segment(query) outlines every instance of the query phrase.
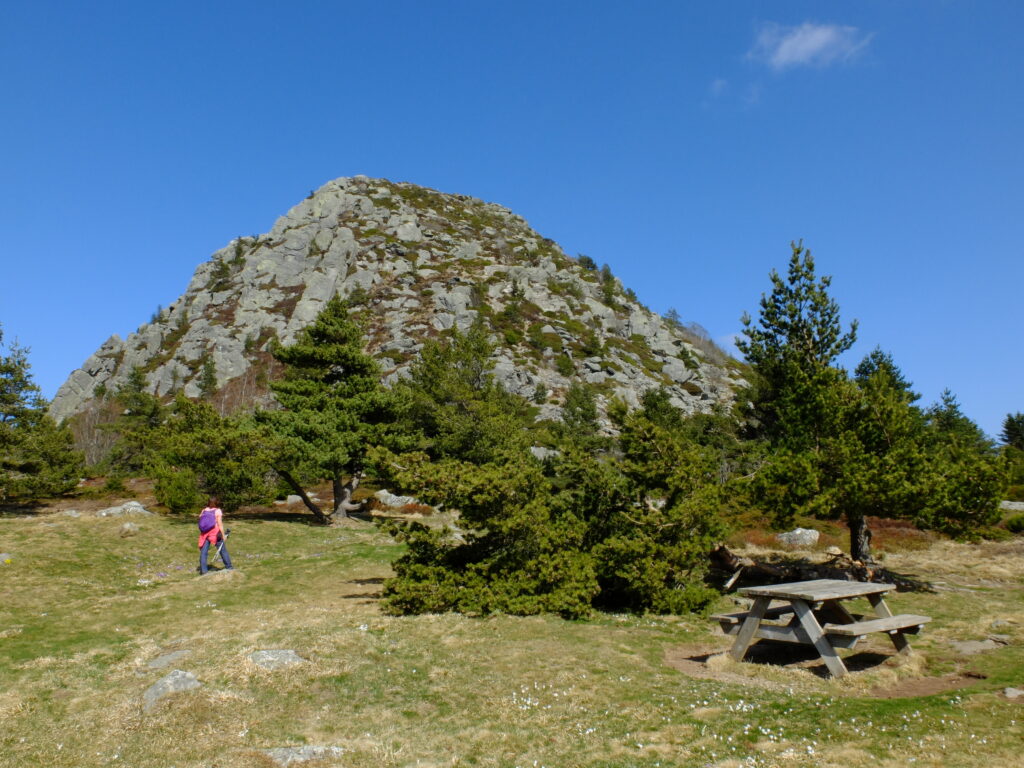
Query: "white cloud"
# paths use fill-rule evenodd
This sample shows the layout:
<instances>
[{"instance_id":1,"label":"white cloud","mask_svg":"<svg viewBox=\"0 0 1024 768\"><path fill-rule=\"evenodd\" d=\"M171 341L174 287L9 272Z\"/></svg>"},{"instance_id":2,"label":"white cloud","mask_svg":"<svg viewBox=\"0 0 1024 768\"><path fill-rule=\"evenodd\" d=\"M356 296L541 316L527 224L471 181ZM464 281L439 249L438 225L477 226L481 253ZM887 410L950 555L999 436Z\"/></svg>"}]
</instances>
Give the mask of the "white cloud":
<instances>
[{"instance_id":1,"label":"white cloud","mask_svg":"<svg viewBox=\"0 0 1024 768\"><path fill-rule=\"evenodd\" d=\"M871 41L871 35L863 33L856 27L806 22L798 26L788 27L773 23L767 23L761 27L754 46L747 56L754 59L764 61L773 69L779 71L798 66L827 66L834 63L848 60L861 51Z\"/></svg>"}]
</instances>

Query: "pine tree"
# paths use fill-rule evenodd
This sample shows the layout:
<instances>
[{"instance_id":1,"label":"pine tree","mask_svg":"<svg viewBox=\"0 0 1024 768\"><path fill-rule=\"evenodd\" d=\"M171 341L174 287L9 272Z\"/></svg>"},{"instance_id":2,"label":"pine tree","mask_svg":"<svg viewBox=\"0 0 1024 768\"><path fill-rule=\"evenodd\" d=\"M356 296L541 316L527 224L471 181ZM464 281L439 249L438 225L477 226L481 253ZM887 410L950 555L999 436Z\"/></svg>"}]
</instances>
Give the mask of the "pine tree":
<instances>
[{"instance_id":1,"label":"pine tree","mask_svg":"<svg viewBox=\"0 0 1024 768\"><path fill-rule=\"evenodd\" d=\"M742 318L744 339L737 340L737 346L756 371L760 391L757 406L757 417L766 436L775 444L785 444L791 449L812 449L835 429L836 386L846 375L833 366L835 360L856 341L856 320L845 333L840 322L838 304L828 294L831 277L816 278L812 254L799 243L793 243L787 278L783 279L774 269L770 274L772 293L761 298L758 326L747 314Z\"/></svg>"},{"instance_id":2,"label":"pine tree","mask_svg":"<svg viewBox=\"0 0 1024 768\"><path fill-rule=\"evenodd\" d=\"M1019 450L1024 451L1024 413L1018 412L1014 414L1007 414L1003 422L1002 429L1000 437L1004 444Z\"/></svg>"},{"instance_id":3,"label":"pine tree","mask_svg":"<svg viewBox=\"0 0 1024 768\"><path fill-rule=\"evenodd\" d=\"M225 510L233 510L245 505L262 504L273 498L276 483L273 477L274 441L265 428L255 424L251 416L222 417L209 402L189 400L179 391L167 418L158 431L155 442L161 447L151 460L147 471L155 480L155 493L158 500L175 513L194 511L205 498L216 494Z\"/></svg>"},{"instance_id":4,"label":"pine tree","mask_svg":"<svg viewBox=\"0 0 1024 768\"><path fill-rule=\"evenodd\" d=\"M304 330L295 344L274 350L274 357L285 366L284 378L270 385L282 410L260 412L259 420L269 426L277 441L276 471L293 488L320 523L326 523L336 516L344 517L362 507L352 497L366 469L365 454L371 445L399 442L403 435L397 421L404 408L402 397L382 386L377 363L363 351L363 331L350 316L348 304L336 296L328 302L312 324ZM334 499L330 509L324 510L307 496L302 482L328 479L332 483Z\"/></svg>"},{"instance_id":5,"label":"pine tree","mask_svg":"<svg viewBox=\"0 0 1024 768\"><path fill-rule=\"evenodd\" d=\"M124 383L119 386L114 395L114 400L123 410L113 423L100 427L116 434L117 438L104 463L110 473L117 477L141 473L150 465L158 450L156 432L167 416L167 410L157 397L149 392L145 374L141 368L133 367Z\"/></svg>"},{"instance_id":6,"label":"pine tree","mask_svg":"<svg viewBox=\"0 0 1024 768\"><path fill-rule=\"evenodd\" d=\"M851 554L855 559L871 559L865 509L868 500L850 492L859 485L848 480L843 468L856 466L855 457L865 460L870 452L849 429L861 405L857 388L848 381L845 372L833 365L840 354L849 349L856 340L856 320L845 333L840 322L838 304L828 295L831 277L816 278L813 257L800 243L793 243L787 278L783 280L775 270L771 271L772 293L761 298L758 326L747 314L743 318L745 340L736 342L756 373L755 415L772 449L772 456L758 476L755 487L763 504L774 513L779 524L788 524L796 514L809 514L825 518L845 515L850 526ZM866 365L863 375L870 376Z\"/></svg>"},{"instance_id":7,"label":"pine tree","mask_svg":"<svg viewBox=\"0 0 1024 768\"><path fill-rule=\"evenodd\" d=\"M0 503L11 501L26 501L63 493L74 487L82 471L82 455L74 450L72 435L66 427L56 425L46 413L47 402L41 397L39 388L32 379L27 349L15 343L9 346L7 355L0 354ZM0 353L3 349L3 334L0 328Z\"/></svg>"},{"instance_id":8,"label":"pine tree","mask_svg":"<svg viewBox=\"0 0 1024 768\"><path fill-rule=\"evenodd\" d=\"M851 557L871 561L869 516L911 519L921 526L959 535L970 535L993 521L1001 470L983 433L962 414L952 393L944 392L941 404L924 411L912 404L918 397L890 356L877 348L859 364L852 380L834 362L855 340L856 323L843 334L837 304L828 296L829 278L815 279L811 255L794 243L787 283L772 272L773 293L761 301L760 327L753 327L749 317L744 318L747 340L738 344L753 366L759 386L755 412L761 419L772 453L754 482L759 500L784 525L800 514L833 519L844 517L849 525Z\"/></svg>"},{"instance_id":9,"label":"pine tree","mask_svg":"<svg viewBox=\"0 0 1024 768\"><path fill-rule=\"evenodd\" d=\"M483 464L508 452L525 451L529 444L528 430L532 424L531 407L524 398L508 392L493 379L492 371L494 364L490 357L493 347L482 324L478 321L464 333L454 329L449 336L427 342L421 351L419 360L411 367L410 376L397 387L409 400L408 421L410 429L422 435L422 447L435 459L452 458Z\"/></svg>"},{"instance_id":10,"label":"pine tree","mask_svg":"<svg viewBox=\"0 0 1024 768\"><path fill-rule=\"evenodd\" d=\"M208 355L203 360L198 383L201 399L210 400L217 391L217 375L215 363L212 357Z\"/></svg>"},{"instance_id":11,"label":"pine tree","mask_svg":"<svg viewBox=\"0 0 1024 768\"><path fill-rule=\"evenodd\" d=\"M556 432L562 443L566 445L575 445L581 449L591 451L599 449L603 443L599 436L598 412L595 393L592 387L579 382L573 382L566 392L562 412L562 421L557 425Z\"/></svg>"}]
</instances>

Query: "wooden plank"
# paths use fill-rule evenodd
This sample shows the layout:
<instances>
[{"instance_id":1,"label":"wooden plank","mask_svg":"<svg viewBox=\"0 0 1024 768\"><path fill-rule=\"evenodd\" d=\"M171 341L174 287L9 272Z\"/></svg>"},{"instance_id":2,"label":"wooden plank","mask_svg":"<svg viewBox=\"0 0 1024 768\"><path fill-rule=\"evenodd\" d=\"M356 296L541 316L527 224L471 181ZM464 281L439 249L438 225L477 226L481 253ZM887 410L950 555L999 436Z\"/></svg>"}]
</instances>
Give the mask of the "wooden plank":
<instances>
[{"instance_id":1,"label":"wooden plank","mask_svg":"<svg viewBox=\"0 0 1024 768\"><path fill-rule=\"evenodd\" d=\"M875 611L876 615L882 618L891 618L893 614L881 594L867 596L869 601ZM911 649L908 641L903 632L889 633L891 641L896 649L898 653L909 653ZM914 629L915 633L920 630Z\"/></svg>"},{"instance_id":2,"label":"wooden plank","mask_svg":"<svg viewBox=\"0 0 1024 768\"><path fill-rule=\"evenodd\" d=\"M930 617L910 614L899 615L859 621L852 623L829 623L822 628L826 634L846 635L847 636L868 634L874 632L882 632L903 631L916 632L924 624L930 621Z\"/></svg>"},{"instance_id":3,"label":"wooden plank","mask_svg":"<svg viewBox=\"0 0 1024 768\"><path fill-rule=\"evenodd\" d=\"M730 652L730 656L737 661L742 661L747 649L753 640L761 620L772 599L765 597L758 597L754 603L739 631L735 642Z\"/></svg>"},{"instance_id":4,"label":"wooden plank","mask_svg":"<svg viewBox=\"0 0 1024 768\"><path fill-rule=\"evenodd\" d=\"M819 608L815 608L816 615L820 623L827 623L846 624L856 622L860 617L856 617L848 611L842 603L838 601L827 601Z\"/></svg>"},{"instance_id":5,"label":"wooden plank","mask_svg":"<svg viewBox=\"0 0 1024 768\"><path fill-rule=\"evenodd\" d=\"M786 625L767 625L762 622L755 633L755 638L779 642L814 646L800 624ZM854 636L850 637L837 635L828 636L829 643L835 648L852 649L857 645L862 636ZM728 636L735 636L739 633L741 625L737 624L723 625L723 633Z\"/></svg>"},{"instance_id":6,"label":"wooden plank","mask_svg":"<svg viewBox=\"0 0 1024 768\"><path fill-rule=\"evenodd\" d=\"M782 616L793 614L793 607L789 604L777 606L766 609L762 619L767 620L776 619ZM748 615L750 611L741 611L739 612L713 615L712 618L720 622L738 624L742 623Z\"/></svg>"},{"instance_id":7,"label":"wooden plank","mask_svg":"<svg viewBox=\"0 0 1024 768\"><path fill-rule=\"evenodd\" d=\"M796 599L811 602L816 602L874 595L895 590L895 585L863 582L853 582L831 579L820 579L793 583L741 588L739 593L754 597L768 597L789 600Z\"/></svg>"},{"instance_id":8,"label":"wooden plank","mask_svg":"<svg viewBox=\"0 0 1024 768\"><path fill-rule=\"evenodd\" d=\"M847 674L846 668L833 646L823 632L810 607L804 600L794 599L793 605L801 624L812 644L816 649L831 673L835 677L841 677Z\"/></svg>"}]
</instances>

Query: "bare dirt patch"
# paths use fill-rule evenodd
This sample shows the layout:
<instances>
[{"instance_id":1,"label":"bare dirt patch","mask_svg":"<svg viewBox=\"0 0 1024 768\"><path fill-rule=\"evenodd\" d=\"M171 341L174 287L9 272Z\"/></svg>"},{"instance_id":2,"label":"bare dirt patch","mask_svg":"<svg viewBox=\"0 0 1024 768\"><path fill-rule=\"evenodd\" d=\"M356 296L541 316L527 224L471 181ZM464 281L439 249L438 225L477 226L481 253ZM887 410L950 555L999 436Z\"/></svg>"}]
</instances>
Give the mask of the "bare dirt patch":
<instances>
[{"instance_id":1,"label":"bare dirt patch","mask_svg":"<svg viewBox=\"0 0 1024 768\"><path fill-rule=\"evenodd\" d=\"M673 647L666 650L664 663L689 677L773 691L785 691L833 682L828 678L828 671L813 648L778 643L760 642L751 646L742 664L735 663L726 655L730 645L695 644ZM885 699L921 697L972 686L985 679L984 675L968 672L936 676L918 676L893 679L887 674L883 682L865 690L862 685L849 685L859 673L869 674L881 670L890 670L905 663L905 658L893 653L884 653L874 648L869 648L843 658L851 674L832 692L838 695Z\"/></svg>"},{"instance_id":2,"label":"bare dirt patch","mask_svg":"<svg viewBox=\"0 0 1024 768\"><path fill-rule=\"evenodd\" d=\"M889 686L876 687L870 690L868 695L874 698L885 699L891 699L927 696L949 691L970 687L985 679L984 675L969 673L953 674L935 677L910 678L901 680Z\"/></svg>"}]
</instances>

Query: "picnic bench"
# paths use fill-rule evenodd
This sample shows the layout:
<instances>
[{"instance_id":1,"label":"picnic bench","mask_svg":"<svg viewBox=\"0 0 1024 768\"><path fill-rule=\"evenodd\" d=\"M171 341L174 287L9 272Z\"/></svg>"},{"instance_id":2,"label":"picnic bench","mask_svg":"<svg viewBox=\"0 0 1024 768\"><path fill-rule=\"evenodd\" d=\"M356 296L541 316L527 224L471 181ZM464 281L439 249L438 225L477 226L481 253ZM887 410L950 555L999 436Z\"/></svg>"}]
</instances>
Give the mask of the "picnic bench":
<instances>
[{"instance_id":1,"label":"picnic bench","mask_svg":"<svg viewBox=\"0 0 1024 768\"><path fill-rule=\"evenodd\" d=\"M887 633L899 653L911 651L906 635L918 633L930 617L911 614L894 615L884 601L884 594L896 589L895 585L826 579L813 580L739 589L741 594L754 598L753 606L747 611L715 615L724 632L737 638L729 652L733 659L741 662L753 640L760 639L814 646L834 678L847 674L847 669L836 649L852 649L864 636L876 632ZM874 611L874 616L853 615L842 602L859 597L866 597Z\"/></svg>"}]
</instances>

